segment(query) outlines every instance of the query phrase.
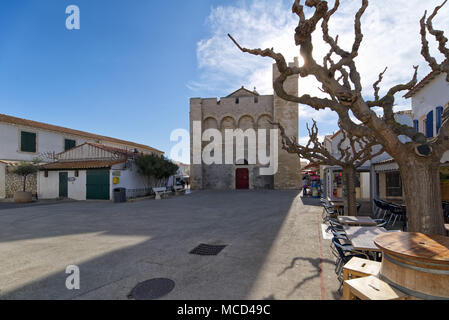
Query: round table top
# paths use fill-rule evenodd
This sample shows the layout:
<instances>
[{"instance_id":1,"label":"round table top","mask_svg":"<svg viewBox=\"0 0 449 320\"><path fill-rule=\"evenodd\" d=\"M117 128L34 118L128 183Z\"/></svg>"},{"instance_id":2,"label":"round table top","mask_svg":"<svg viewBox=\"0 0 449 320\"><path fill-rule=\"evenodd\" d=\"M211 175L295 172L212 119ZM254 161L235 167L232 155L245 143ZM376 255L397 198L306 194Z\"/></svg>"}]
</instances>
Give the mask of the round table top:
<instances>
[{"instance_id":1,"label":"round table top","mask_svg":"<svg viewBox=\"0 0 449 320\"><path fill-rule=\"evenodd\" d=\"M393 254L422 261L435 263L449 265L449 237L433 235L427 235L419 233L394 232L396 233L387 233L376 237L374 243L384 252Z\"/></svg>"}]
</instances>

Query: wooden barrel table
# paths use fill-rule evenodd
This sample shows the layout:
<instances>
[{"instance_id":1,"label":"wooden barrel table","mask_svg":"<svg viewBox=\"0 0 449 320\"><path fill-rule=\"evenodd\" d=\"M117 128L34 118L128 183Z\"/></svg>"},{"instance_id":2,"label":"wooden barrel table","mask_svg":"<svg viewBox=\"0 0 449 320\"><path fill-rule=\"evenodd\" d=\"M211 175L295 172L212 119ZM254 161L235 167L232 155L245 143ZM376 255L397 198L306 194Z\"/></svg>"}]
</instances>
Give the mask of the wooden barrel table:
<instances>
[{"instance_id":1,"label":"wooden barrel table","mask_svg":"<svg viewBox=\"0 0 449 320\"><path fill-rule=\"evenodd\" d=\"M418 299L433 300L449 300L449 237L411 233L400 232L396 233L386 233L375 238L375 244L383 251L383 256L380 274L379 278L397 289L402 291L410 296Z\"/></svg>"}]
</instances>

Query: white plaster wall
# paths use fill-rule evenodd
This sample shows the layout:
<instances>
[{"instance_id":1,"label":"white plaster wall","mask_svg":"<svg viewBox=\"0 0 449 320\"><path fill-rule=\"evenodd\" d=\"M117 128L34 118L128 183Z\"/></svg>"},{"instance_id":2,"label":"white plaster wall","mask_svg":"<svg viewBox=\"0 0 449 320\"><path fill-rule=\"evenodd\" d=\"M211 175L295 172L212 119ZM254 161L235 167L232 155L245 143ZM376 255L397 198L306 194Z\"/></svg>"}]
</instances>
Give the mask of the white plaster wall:
<instances>
[{"instance_id":1,"label":"white plaster wall","mask_svg":"<svg viewBox=\"0 0 449 320\"><path fill-rule=\"evenodd\" d=\"M37 185L38 183L38 199L57 199L59 196L59 171L48 171L48 177L44 177L44 171L39 171Z\"/></svg>"},{"instance_id":2,"label":"white plaster wall","mask_svg":"<svg viewBox=\"0 0 449 320\"><path fill-rule=\"evenodd\" d=\"M5 188L6 180L6 165L2 163L0 163L0 199L5 199L6 197L6 186Z\"/></svg>"},{"instance_id":3,"label":"white plaster wall","mask_svg":"<svg viewBox=\"0 0 449 320\"><path fill-rule=\"evenodd\" d=\"M39 154L50 152L60 153L64 151L64 140L67 139L75 140L77 146L87 142L98 143L95 140L73 135L23 126L19 126L7 123L0 123L0 135L1 139L0 148L0 160L10 160L31 161L39 156ZM20 131L34 132L37 133L37 153L26 153L20 152ZM103 144L108 146L130 150L136 149L133 147L106 141L103 141ZM139 151L147 153L149 151L137 148Z\"/></svg>"},{"instance_id":4,"label":"white plaster wall","mask_svg":"<svg viewBox=\"0 0 449 320\"><path fill-rule=\"evenodd\" d=\"M75 176L75 171L68 171L68 175L69 179L74 177L76 181L69 181L68 184L68 198L71 199L81 201L86 200L86 187L87 177L86 170L81 170L79 171L79 175L80 176L76 177Z\"/></svg>"},{"instance_id":5,"label":"white plaster wall","mask_svg":"<svg viewBox=\"0 0 449 320\"><path fill-rule=\"evenodd\" d=\"M38 175L38 195L39 199L57 199L59 196L59 172L67 172L69 178L75 178L75 181L72 182L68 181L68 198L70 199L82 201L82 200L86 200L86 172L86 170L79 171L79 177L75 177L75 171L48 171L48 179L44 175L44 171L40 171Z\"/></svg>"},{"instance_id":6,"label":"white plaster wall","mask_svg":"<svg viewBox=\"0 0 449 320\"><path fill-rule=\"evenodd\" d=\"M430 82L424 87L417 92L412 98L412 106L415 120L420 120L422 117L427 115L430 111L434 110L434 133L436 133L436 108L439 106L445 107L445 106L449 101L449 84L446 80L446 74L441 74ZM449 161L449 150L443 157L441 162L444 163ZM425 134L425 129L423 126L422 121L420 121L419 126L419 131Z\"/></svg>"},{"instance_id":7,"label":"white plaster wall","mask_svg":"<svg viewBox=\"0 0 449 320\"><path fill-rule=\"evenodd\" d=\"M414 119L418 120L423 116L427 115L431 110L435 110L436 107L441 106L445 106L449 101L449 84L446 80L446 74L441 74L430 82L424 87L415 94L412 99L412 106L414 115Z\"/></svg>"},{"instance_id":8,"label":"white plaster wall","mask_svg":"<svg viewBox=\"0 0 449 320\"><path fill-rule=\"evenodd\" d=\"M362 172L361 174L360 172L360 176L361 194L361 198L365 200L369 200L371 195L370 188L370 173L368 172Z\"/></svg>"},{"instance_id":9,"label":"white plaster wall","mask_svg":"<svg viewBox=\"0 0 449 320\"><path fill-rule=\"evenodd\" d=\"M134 163L132 163L132 167L125 169L125 166L123 164L119 164L112 167L110 171L110 187L111 185L110 197L111 201L113 198L113 191L115 188L138 189L143 189L147 188L147 179L139 174L137 169ZM113 183L113 171L120 171L119 183L115 185Z\"/></svg>"},{"instance_id":10,"label":"white plaster wall","mask_svg":"<svg viewBox=\"0 0 449 320\"><path fill-rule=\"evenodd\" d=\"M59 153L64 151L64 139L69 139L76 140L77 145L83 144L86 140L81 138L54 132L22 126L17 126L5 123L0 123L0 137L2 137L2 142L0 145L0 159L5 160L12 160L31 161L42 153L51 152ZM20 145L21 131L33 132L37 133L36 140L37 138L37 153L25 153L20 151Z\"/></svg>"}]
</instances>

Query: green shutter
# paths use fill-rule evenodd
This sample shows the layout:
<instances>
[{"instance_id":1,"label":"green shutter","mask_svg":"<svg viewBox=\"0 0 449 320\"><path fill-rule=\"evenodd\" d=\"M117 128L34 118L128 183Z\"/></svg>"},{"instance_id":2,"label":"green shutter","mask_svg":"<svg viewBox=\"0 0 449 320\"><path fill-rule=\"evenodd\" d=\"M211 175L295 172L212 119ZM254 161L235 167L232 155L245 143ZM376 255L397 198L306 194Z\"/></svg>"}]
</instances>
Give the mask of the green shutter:
<instances>
[{"instance_id":1,"label":"green shutter","mask_svg":"<svg viewBox=\"0 0 449 320\"><path fill-rule=\"evenodd\" d=\"M69 139L65 139L65 144L64 148L66 148L63 150L67 151L74 148L76 145L76 141L74 140Z\"/></svg>"},{"instance_id":2,"label":"green shutter","mask_svg":"<svg viewBox=\"0 0 449 320\"><path fill-rule=\"evenodd\" d=\"M26 132L22 131L21 134L21 151L24 152L30 152L35 153L37 149L36 146L36 133Z\"/></svg>"}]
</instances>

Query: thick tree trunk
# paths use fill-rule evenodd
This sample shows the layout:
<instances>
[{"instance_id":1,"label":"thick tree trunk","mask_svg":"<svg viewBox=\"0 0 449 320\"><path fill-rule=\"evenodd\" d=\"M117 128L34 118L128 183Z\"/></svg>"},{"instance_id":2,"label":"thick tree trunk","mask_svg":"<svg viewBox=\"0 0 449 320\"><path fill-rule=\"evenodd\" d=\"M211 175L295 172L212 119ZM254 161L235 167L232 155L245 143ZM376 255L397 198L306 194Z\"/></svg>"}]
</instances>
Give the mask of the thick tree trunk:
<instances>
[{"instance_id":1,"label":"thick tree trunk","mask_svg":"<svg viewBox=\"0 0 449 320\"><path fill-rule=\"evenodd\" d=\"M350 166L343 168L343 195L344 199L345 215L350 216L357 216L356 199L355 181L356 179L356 169Z\"/></svg>"},{"instance_id":2,"label":"thick tree trunk","mask_svg":"<svg viewBox=\"0 0 449 320\"><path fill-rule=\"evenodd\" d=\"M440 180L440 163L426 159L415 159L405 158L398 161L401 171L401 176L403 183L405 195L405 200L407 208L408 224L408 232L419 232L429 234L445 235L444 224L444 220L441 197Z\"/></svg>"}]
</instances>

